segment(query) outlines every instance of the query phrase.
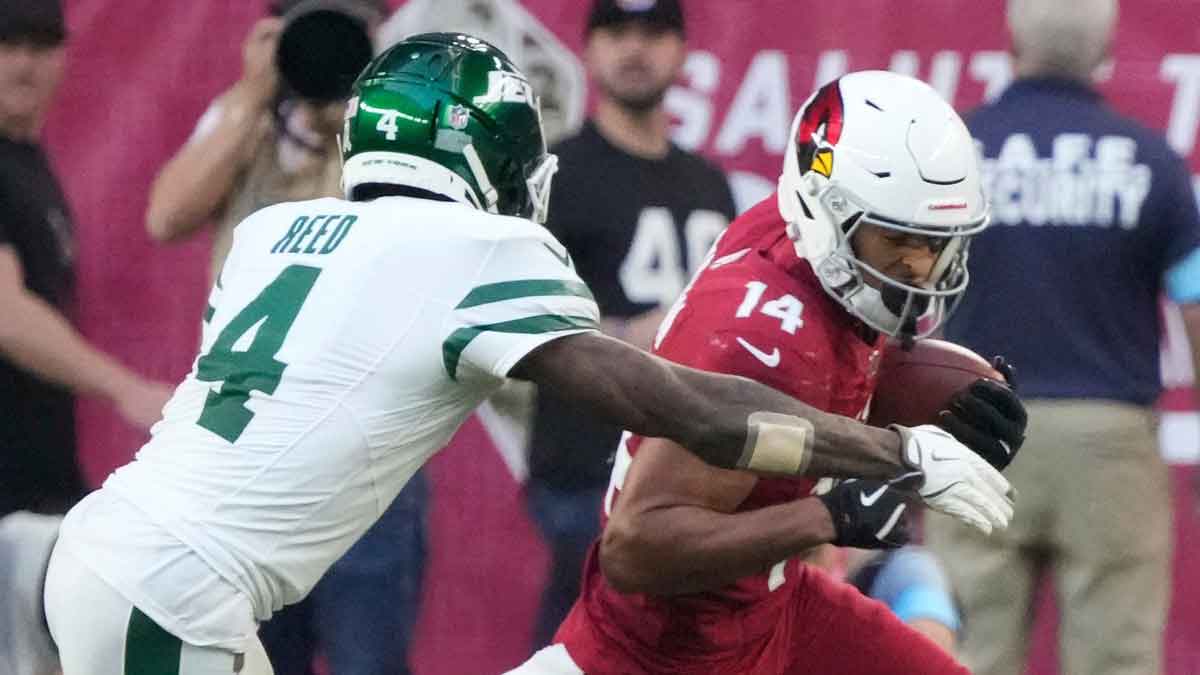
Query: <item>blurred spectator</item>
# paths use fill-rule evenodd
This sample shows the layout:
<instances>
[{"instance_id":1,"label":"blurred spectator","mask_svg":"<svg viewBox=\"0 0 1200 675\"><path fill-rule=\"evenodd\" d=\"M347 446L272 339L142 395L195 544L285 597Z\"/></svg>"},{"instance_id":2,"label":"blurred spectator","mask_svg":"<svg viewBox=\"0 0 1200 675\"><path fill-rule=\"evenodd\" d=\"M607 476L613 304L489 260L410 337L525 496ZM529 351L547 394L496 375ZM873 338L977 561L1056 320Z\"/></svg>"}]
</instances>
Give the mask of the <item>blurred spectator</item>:
<instances>
[{"instance_id":1,"label":"blurred spectator","mask_svg":"<svg viewBox=\"0 0 1200 675\"><path fill-rule=\"evenodd\" d=\"M955 654L961 623L958 608L941 562L929 551L919 546L912 545L890 551L868 551L860 549L848 549L847 580L865 595L884 603L903 621L929 638L949 653Z\"/></svg>"},{"instance_id":2,"label":"blurred spectator","mask_svg":"<svg viewBox=\"0 0 1200 675\"><path fill-rule=\"evenodd\" d=\"M44 117L60 81L64 64L65 20L58 0L35 2L6 2L0 5L0 205L0 352L0 410L4 411L0 432L0 516L18 510L65 512L85 491L77 463L73 393L108 398L129 423L144 429L157 421L170 392L166 386L145 380L88 344L65 317L72 300L74 243L70 213L62 191L38 141Z\"/></svg>"},{"instance_id":3,"label":"blurred spectator","mask_svg":"<svg viewBox=\"0 0 1200 675\"><path fill-rule=\"evenodd\" d=\"M295 84L283 78L276 57L281 48L281 35L288 20L291 31L299 16L338 11L374 24L383 18L384 6L378 0L277 0L271 4L271 16L256 21L244 43L242 77L214 101L200 119L190 139L163 168L152 185L146 217L148 233L158 241L172 241L186 237L212 221L216 223L212 275L214 280L228 251L234 225L256 210L280 202L325 196L340 197L340 157L336 143L345 108L345 95L353 78L352 74L340 93L332 92L331 97L309 98L298 95ZM369 51L358 65L359 69L370 59Z\"/></svg>"},{"instance_id":4,"label":"blurred spectator","mask_svg":"<svg viewBox=\"0 0 1200 675\"><path fill-rule=\"evenodd\" d=\"M981 353L1005 353L1018 366L1018 387L1029 409L1028 442L1006 473L1021 497L1009 530L982 537L941 519L929 519L929 543L940 552L965 609L964 661L979 675L1018 675L1024 671L1033 596L1042 569L1053 576L1060 610L1060 672L1069 675L1161 674L1162 652L1169 588L1171 519L1167 470L1158 453L1152 406L1159 394L1159 297L1163 293L1180 304L1194 356L1200 343L1200 226L1187 168L1161 136L1112 111L1093 87L1093 75L1107 58L1117 17L1117 0L1009 0L1008 11L1017 79L999 99L966 119L983 152L985 180L993 203L993 224L970 253L971 285L960 308L947 324L946 336Z\"/></svg>"},{"instance_id":5,"label":"blurred spectator","mask_svg":"<svg viewBox=\"0 0 1200 675\"><path fill-rule=\"evenodd\" d=\"M231 245L233 227L252 212L275 203L341 195L341 157L337 144L350 86L372 55L371 34L388 12L384 0L277 0L270 5L271 15L256 22L244 43L242 77L214 101L200 119L190 139L164 167L154 181L146 216L148 233L159 241L175 241L215 221L216 231L211 272L214 282ZM425 519L428 488L423 471L416 474L380 519L330 570L305 601L285 608L259 631L277 675L309 675L318 645L334 675L391 675L408 672L408 648L417 619L426 553Z\"/></svg>"},{"instance_id":6,"label":"blurred spectator","mask_svg":"<svg viewBox=\"0 0 1200 675\"><path fill-rule=\"evenodd\" d=\"M678 75L686 55L683 11L678 0L637 3L599 0L592 5L586 29L585 63L597 89L595 113L577 134L555 147L560 161L547 227L564 243L579 273L595 294L608 334L648 349L664 313L734 214L733 200L724 174L704 159L681 150L670 141L669 117L662 107L663 96ZM599 533L599 511L620 429L599 423L563 401L543 392L538 397L530 445L529 508L552 552L551 570L535 629L534 648L547 644L578 595L580 576L587 548Z\"/></svg>"}]
</instances>

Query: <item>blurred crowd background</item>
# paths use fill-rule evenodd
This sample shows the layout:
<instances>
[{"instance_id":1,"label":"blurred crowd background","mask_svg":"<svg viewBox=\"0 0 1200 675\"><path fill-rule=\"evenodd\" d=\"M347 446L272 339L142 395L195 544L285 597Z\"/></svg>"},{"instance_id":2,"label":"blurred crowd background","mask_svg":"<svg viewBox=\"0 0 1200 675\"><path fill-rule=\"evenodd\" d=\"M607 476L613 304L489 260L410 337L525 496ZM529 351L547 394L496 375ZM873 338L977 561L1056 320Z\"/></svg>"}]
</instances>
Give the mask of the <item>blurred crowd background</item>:
<instances>
[{"instance_id":1,"label":"blurred crowd background","mask_svg":"<svg viewBox=\"0 0 1200 675\"><path fill-rule=\"evenodd\" d=\"M216 101L253 100L253 93L231 92L232 83L244 81L253 35L271 9L264 0L66 0L65 75L44 127L45 146L69 202L75 226L75 297L68 312L87 341L149 381L177 382L191 367L209 286L214 244L220 252L222 229L205 227L208 221L239 220L237 200L224 195L185 226L155 217L154 199L188 198L151 192L157 176L203 126L197 124ZM816 4L780 0L689 0L682 74L662 102L676 146L703 156L725 171L738 213L773 191L792 114L814 88L852 69L887 68L927 80L963 113L997 96L1014 78L1002 0L846 0ZM527 392L515 391L483 408L425 471L417 498L427 534L420 555L426 555L409 661L422 675L499 672L524 660L535 643L543 594L557 551L544 535L556 527L536 505L564 514L570 508L547 492L536 465L530 478ZM599 98L583 62L590 3L555 0L382 0L354 3L371 7L378 48L418 31L461 30L491 39L529 73L541 95L548 134L553 142L576 133ZM1145 0L1123 3L1111 56L1099 88L1116 109L1163 133L1171 146L1200 175L1200 0ZM1200 454L1200 416L1192 388L1191 355L1177 311L1164 301L1162 362L1166 390L1160 402L1160 450L1170 465L1174 500L1173 597L1165 643L1168 674L1200 673L1200 520L1192 481ZM104 400L83 397L78 400L77 437L83 480L91 487L131 457L146 432ZM1050 593L1041 593L1029 673L1055 674L1054 609ZM655 277L657 297L640 298L643 311L670 302L686 281L685 273ZM589 182L606 180L569 165L558 186L586 196ZM703 251L712 235L697 225L697 241L684 244ZM674 252L675 259L697 264L700 257ZM578 488L592 500L603 486ZM616 312L621 318L637 318L637 307ZM664 260L646 264L661 272Z\"/></svg>"}]
</instances>

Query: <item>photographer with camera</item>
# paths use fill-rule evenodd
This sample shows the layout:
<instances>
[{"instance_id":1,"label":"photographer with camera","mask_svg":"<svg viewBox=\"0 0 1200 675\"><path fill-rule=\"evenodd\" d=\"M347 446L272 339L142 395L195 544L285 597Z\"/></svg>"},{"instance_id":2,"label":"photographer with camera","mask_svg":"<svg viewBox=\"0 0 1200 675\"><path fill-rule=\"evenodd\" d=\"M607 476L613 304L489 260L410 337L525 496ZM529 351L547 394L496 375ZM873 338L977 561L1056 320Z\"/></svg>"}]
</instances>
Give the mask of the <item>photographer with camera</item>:
<instances>
[{"instance_id":1,"label":"photographer with camera","mask_svg":"<svg viewBox=\"0 0 1200 675\"><path fill-rule=\"evenodd\" d=\"M190 139L162 169L152 185L146 216L146 228L155 241L172 242L192 234L209 222L216 223L212 276L214 281L230 245L232 226L254 211L277 202L328 196L341 196L339 156L336 143L349 90L357 74L373 55L370 34L386 14L383 0L273 0L269 16L256 21L243 45L242 77L212 103L200 119Z\"/></svg>"},{"instance_id":2,"label":"photographer with camera","mask_svg":"<svg viewBox=\"0 0 1200 675\"><path fill-rule=\"evenodd\" d=\"M242 77L213 101L182 148L167 162L152 184L145 227L156 241L169 242L186 238L210 222L216 224L210 278L215 284L232 241L232 228L252 212L276 203L340 195L341 157L336 142L352 83L373 55L372 35L389 11L384 0L272 0L270 15L255 22L243 44ZM263 625L260 634L277 675L310 675L314 652L319 646L333 675L391 675L408 672L408 646L417 618L425 556L425 515L428 490L423 473L418 473L373 527L330 570L304 602L284 609Z\"/></svg>"}]
</instances>

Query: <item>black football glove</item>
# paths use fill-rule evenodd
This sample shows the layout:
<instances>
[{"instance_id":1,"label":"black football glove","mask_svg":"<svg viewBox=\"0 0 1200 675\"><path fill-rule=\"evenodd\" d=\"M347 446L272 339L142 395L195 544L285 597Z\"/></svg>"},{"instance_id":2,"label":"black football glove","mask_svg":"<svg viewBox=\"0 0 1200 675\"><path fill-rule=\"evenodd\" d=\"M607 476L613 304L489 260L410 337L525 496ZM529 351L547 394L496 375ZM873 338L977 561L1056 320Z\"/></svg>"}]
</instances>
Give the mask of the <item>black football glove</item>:
<instances>
[{"instance_id":1,"label":"black football glove","mask_svg":"<svg viewBox=\"0 0 1200 675\"><path fill-rule=\"evenodd\" d=\"M985 378L979 379L952 397L947 410L940 412L938 424L1000 471L1009 465L1024 441L1028 415L1016 394L1014 383L1015 369L1001 357L996 357L992 365L1009 381L1008 385Z\"/></svg>"},{"instance_id":2,"label":"black football glove","mask_svg":"<svg viewBox=\"0 0 1200 675\"><path fill-rule=\"evenodd\" d=\"M830 512L837 537L830 543L834 545L867 549L892 549L901 547L908 543L911 536L908 517L908 502L923 476L917 472L891 482L851 479L841 481L828 492L818 496Z\"/></svg>"}]
</instances>

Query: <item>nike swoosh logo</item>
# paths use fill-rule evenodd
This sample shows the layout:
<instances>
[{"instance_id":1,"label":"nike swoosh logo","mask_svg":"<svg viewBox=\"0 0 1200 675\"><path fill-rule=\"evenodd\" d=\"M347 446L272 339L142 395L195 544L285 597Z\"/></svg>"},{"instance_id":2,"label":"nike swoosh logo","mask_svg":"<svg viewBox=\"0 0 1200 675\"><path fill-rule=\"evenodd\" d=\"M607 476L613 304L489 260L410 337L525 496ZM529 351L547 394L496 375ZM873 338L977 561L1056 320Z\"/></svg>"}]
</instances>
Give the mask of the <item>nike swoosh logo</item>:
<instances>
[{"instance_id":1,"label":"nike swoosh logo","mask_svg":"<svg viewBox=\"0 0 1200 675\"><path fill-rule=\"evenodd\" d=\"M545 242L541 242L555 257L557 259L564 265L568 267L573 267L569 252L565 251L561 255L551 246Z\"/></svg>"},{"instance_id":2,"label":"nike swoosh logo","mask_svg":"<svg viewBox=\"0 0 1200 675\"><path fill-rule=\"evenodd\" d=\"M758 360L768 367L773 368L777 367L780 363L781 357L778 347L773 348L772 352L768 353L760 350L740 337L736 337L737 342L753 355Z\"/></svg>"},{"instance_id":3,"label":"nike swoosh logo","mask_svg":"<svg viewBox=\"0 0 1200 675\"><path fill-rule=\"evenodd\" d=\"M879 487L875 492L869 494L865 492L860 492L860 501L863 506L868 507L873 506L883 495L887 489L887 485Z\"/></svg>"},{"instance_id":4,"label":"nike swoosh logo","mask_svg":"<svg viewBox=\"0 0 1200 675\"><path fill-rule=\"evenodd\" d=\"M945 461L950 461L960 459L957 455L939 456L936 450L930 451L930 458L934 461L940 462Z\"/></svg>"}]
</instances>

